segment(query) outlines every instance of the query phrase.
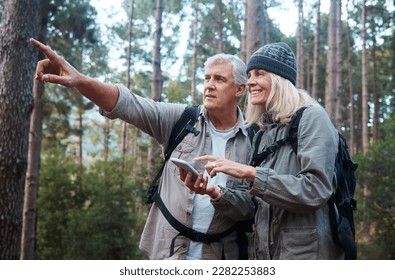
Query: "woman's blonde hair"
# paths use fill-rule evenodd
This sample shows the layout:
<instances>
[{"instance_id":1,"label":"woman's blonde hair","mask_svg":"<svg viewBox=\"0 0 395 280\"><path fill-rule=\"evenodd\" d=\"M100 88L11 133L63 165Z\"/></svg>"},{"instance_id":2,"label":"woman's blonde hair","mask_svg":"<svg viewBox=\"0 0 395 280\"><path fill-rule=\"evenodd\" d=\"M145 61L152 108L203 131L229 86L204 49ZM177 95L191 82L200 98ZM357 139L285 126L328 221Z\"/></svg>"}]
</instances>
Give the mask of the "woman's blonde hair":
<instances>
[{"instance_id":1,"label":"woman's blonde hair","mask_svg":"<svg viewBox=\"0 0 395 280\"><path fill-rule=\"evenodd\" d=\"M305 90L297 89L289 80L275 74L269 72L271 79L272 86L267 100L265 104L261 105L252 105L248 96L248 102L246 110L246 125L249 126L256 123L265 131L265 126L263 120L264 117L269 119L273 122L277 122L283 124L287 124L290 120L293 114L300 108L304 106L321 106L318 102L311 97Z\"/></svg>"}]
</instances>

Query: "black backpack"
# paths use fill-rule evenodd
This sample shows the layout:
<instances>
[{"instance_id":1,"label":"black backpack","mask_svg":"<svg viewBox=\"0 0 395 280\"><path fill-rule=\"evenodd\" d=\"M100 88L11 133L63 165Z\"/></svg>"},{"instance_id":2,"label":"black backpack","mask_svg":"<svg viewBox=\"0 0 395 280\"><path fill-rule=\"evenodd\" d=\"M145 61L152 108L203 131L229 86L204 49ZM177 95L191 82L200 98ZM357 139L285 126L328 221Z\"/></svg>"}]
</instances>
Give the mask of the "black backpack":
<instances>
[{"instance_id":1,"label":"black backpack","mask_svg":"<svg viewBox=\"0 0 395 280\"><path fill-rule=\"evenodd\" d=\"M172 227L180 233L173 238L170 250L170 256L174 255L174 246L176 238L180 235L184 236L194 241L198 242L209 243L218 241L236 230L237 234L237 241L239 248L240 259L248 259L248 241L245 235L246 230L243 222L238 223L226 230L222 232L214 234L209 234L200 232L186 226L177 220L169 211L163 202L158 192L159 180L163 172L164 166L171 156L172 152L176 147L188 133L192 133L197 136L200 133L194 126L199 116L199 105L187 106L179 119L173 128L169 140L169 144L164 153L164 161L160 169L151 183L147 195L147 203L149 204L155 202L155 204L161 211L164 216ZM257 126L253 126L253 128L249 130L249 136L251 140L257 130Z\"/></svg>"},{"instance_id":2,"label":"black backpack","mask_svg":"<svg viewBox=\"0 0 395 280\"><path fill-rule=\"evenodd\" d=\"M198 119L199 113L199 105L193 106L187 106L173 128L169 138L169 142L168 146L164 152L164 160L161 167L157 173L154 179L151 183L147 195L147 203L150 204L154 202L153 197L157 192L159 184L159 180L163 172L164 166L171 156L172 152L188 133L192 133L197 136L200 132L195 129L194 125Z\"/></svg>"},{"instance_id":3,"label":"black backpack","mask_svg":"<svg viewBox=\"0 0 395 280\"><path fill-rule=\"evenodd\" d=\"M357 202L354 197L356 186L356 171L358 164L353 163L350 156L345 138L339 133L338 151L335 163L335 170L337 182L337 187L334 193L328 201L331 229L335 243L345 252L345 259L350 260L356 259L356 244L355 237L354 214ZM255 150L250 165L257 166L271 154L284 145L289 143L296 154L297 152L297 139L298 127L303 111L308 107L302 107L294 115L290 122L285 138L277 141L262 152L258 154L259 145L263 132L258 133L255 145Z\"/></svg>"}]
</instances>

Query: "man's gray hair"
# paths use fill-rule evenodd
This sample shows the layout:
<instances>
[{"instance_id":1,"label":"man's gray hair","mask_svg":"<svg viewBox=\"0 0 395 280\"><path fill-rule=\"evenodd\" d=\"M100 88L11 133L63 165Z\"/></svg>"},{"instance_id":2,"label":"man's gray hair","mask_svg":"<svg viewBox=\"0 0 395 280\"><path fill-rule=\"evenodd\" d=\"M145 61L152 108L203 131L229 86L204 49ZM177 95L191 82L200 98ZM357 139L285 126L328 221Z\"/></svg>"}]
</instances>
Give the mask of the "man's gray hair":
<instances>
[{"instance_id":1,"label":"man's gray hair","mask_svg":"<svg viewBox=\"0 0 395 280\"><path fill-rule=\"evenodd\" d=\"M237 56L228 54L220 53L208 58L204 64L206 68L212 65L217 64L228 63L232 65L233 69L233 71L234 79L237 85L239 85L246 84L248 79L247 75L246 66L244 62L239 58Z\"/></svg>"}]
</instances>

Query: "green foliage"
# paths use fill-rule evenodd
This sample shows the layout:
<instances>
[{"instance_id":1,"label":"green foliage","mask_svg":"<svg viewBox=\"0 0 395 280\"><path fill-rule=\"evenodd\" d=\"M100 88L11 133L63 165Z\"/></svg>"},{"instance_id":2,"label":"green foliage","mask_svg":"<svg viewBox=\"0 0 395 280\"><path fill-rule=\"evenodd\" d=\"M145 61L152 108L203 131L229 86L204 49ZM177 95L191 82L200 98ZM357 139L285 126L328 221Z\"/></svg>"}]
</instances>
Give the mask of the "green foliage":
<instances>
[{"instance_id":1,"label":"green foliage","mask_svg":"<svg viewBox=\"0 0 395 280\"><path fill-rule=\"evenodd\" d=\"M89 0L82 0L68 1L52 0L50 3L50 7L48 35L48 43L62 53L72 65L78 67L81 63L81 50L91 48L98 43L97 25L96 25L95 21L97 14L96 10L91 6Z\"/></svg>"},{"instance_id":2,"label":"green foliage","mask_svg":"<svg viewBox=\"0 0 395 280\"><path fill-rule=\"evenodd\" d=\"M181 82L180 80L169 80L167 83L166 88L167 94L168 95L164 96L163 95L164 101L175 103L179 102L182 103L189 104L190 100L188 98L191 94L190 84L185 82ZM198 101L197 103L199 104L202 102Z\"/></svg>"},{"instance_id":3,"label":"green foliage","mask_svg":"<svg viewBox=\"0 0 395 280\"><path fill-rule=\"evenodd\" d=\"M66 231L70 218L68 214L76 205L75 201L76 195L80 193L77 187L74 174L76 174L77 168L70 156L64 155L62 151L57 150L53 150L43 157L41 164L40 181L40 186L37 204L38 211L37 234L37 245L36 254L38 259L63 259L68 247L66 240Z\"/></svg>"},{"instance_id":4,"label":"green foliage","mask_svg":"<svg viewBox=\"0 0 395 280\"><path fill-rule=\"evenodd\" d=\"M59 52L75 67L86 75L94 77L102 75L107 72L108 52L108 48L102 43L98 25L96 25L96 19L97 13L95 8L91 6L89 0L64 1L54 0L50 0L48 15L48 44L55 50ZM69 145L73 140L69 140L71 136L80 137L84 132L84 127L74 128L73 115L78 119L84 112L93 108L94 104L77 93L75 89L66 88L55 85L48 85L46 88L46 93L43 98L44 106L44 112L43 147L56 148L60 145L66 150L75 149Z\"/></svg>"},{"instance_id":5,"label":"green foliage","mask_svg":"<svg viewBox=\"0 0 395 280\"><path fill-rule=\"evenodd\" d=\"M132 65L139 65L141 67L152 69L152 59L153 37L156 29L155 24L156 1L135 0L131 34L131 55ZM160 46L162 68L166 69L175 63L177 58L177 54L174 50L179 42L180 36L180 21L184 19L183 6L183 1L170 0L172 1L166 1L163 5L162 22L162 26L161 48ZM111 29L113 32L112 36L117 37L125 43L128 43L128 21L115 23ZM122 3L126 13L130 18L130 1L128 0ZM121 55L121 59L126 63L127 59L126 45L122 47L126 51ZM132 67L132 72L138 72L140 69Z\"/></svg>"},{"instance_id":6,"label":"green foliage","mask_svg":"<svg viewBox=\"0 0 395 280\"><path fill-rule=\"evenodd\" d=\"M82 175L79 180L80 167L74 163L75 159L63 155L62 151L56 151L44 157L42 163L40 189L38 204L39 214L37 236L37 259L143 259L138 247L141 230L144 224L147 209L142 202L142 188L138 183L134 183L121 173L119 160L105 162L97 161L86 171L82 170Z\"/></svg>"},{"instance_id":7,"label":"green foliage","mask_svg":"<svg viewBox=\"0 0 395 280\"><path fill-rule=\"evenodd\" d=\"M66 258L79 259L131 259L138 250L131 237L131 231L136 219L135 214L130 211L133 200L130 184L123 187L123 177L119 168L120 164L117 160L112 162L96 162L89 171L83 175L83 186L86 193L86 199L81 209L74 209L70 214L73 218L69 221L67 233L69 248Z\"/></svg>"},{"instance_id":8,"label":"green foliage","mask_svg":"<svg viewBox=\"0 0 395 280\"><path fill-rule=\"evenodd\" d=\"M219 44L220 42L222 45L222 52L231 54L240 55L241 37L241 27L240 23L243 20L242 7L236 3L229 5L222 5L222 10L219 9L217 2L204 0L199 2L199 18L204 18L204 20L199 20L198 29L198 34L197 43L199 52L197 56L202 61L197 64L202 65L205 60L218 52ZM188 42L191 44L192 40ZM192 49L190 46L188 49Z\"/></svg>"},{"instance_id":9,"label":"green foliage","mask_svg":"<svg viewBox=\"0 0 395 280\"><path fill-rule=\"evenodd\" d=\"M132 75L131 90L132 92L140 96L146 97L150 97L151 96L150 85L150 80L151 78L149 74L145 72L140 72L133 76Z\"/></svg>"},{"instance_id":10,"label":"green foliage","mask_svg":"<svg viewBox=\"0 0 395 280\"><path fill-rule=\"evenodd\" d=\"M374 234L367 240L361 240L359 243L359 259L395 259L395 245L393 241L393 233L395 229L395 159L393 155L395 154L395 133L394 129L395 123L395 115L391 120L387 120L383 130L384 140L373 143L366 154L358 156L356 161L360 163L358 170L358 180L361 185L366 184L371 195L363 197L362 190L359 190L357 220L360 221L359 225L364 223L370 225L370 232ZM359 227L359 236L363 238L361 230Z\"/></svg>"}]
</instances>

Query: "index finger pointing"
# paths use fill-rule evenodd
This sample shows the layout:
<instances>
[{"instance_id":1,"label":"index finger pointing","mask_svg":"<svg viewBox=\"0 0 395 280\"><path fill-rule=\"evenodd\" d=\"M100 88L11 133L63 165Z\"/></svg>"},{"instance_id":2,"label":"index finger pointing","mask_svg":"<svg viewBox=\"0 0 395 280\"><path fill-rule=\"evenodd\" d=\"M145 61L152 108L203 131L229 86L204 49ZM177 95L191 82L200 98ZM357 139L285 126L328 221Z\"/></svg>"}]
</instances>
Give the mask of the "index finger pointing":
<instances>
[{"instance_id":1,"label":"index finger pointing","mask_svg":"<svg viewBox=\"0 0 395 280\"><path fill-rule=\"evenodd\" d=\"M51 60L51 59L55 59L57 56L57 54L50 48L39 41L33 38L30 38L30 43L39 50L48 58Z\"/></svg>"},{"instance_id":2,"label":"index finger pointing","mask_svg":"<svg viewBox=\"0 0 395 280\"><path fill-rule=\"evenodd\" d=\"M194 158L195 161L212 161L216 159L216 157L211 155L206 155L202 156Z\"/></svg>"}]
</instances>

